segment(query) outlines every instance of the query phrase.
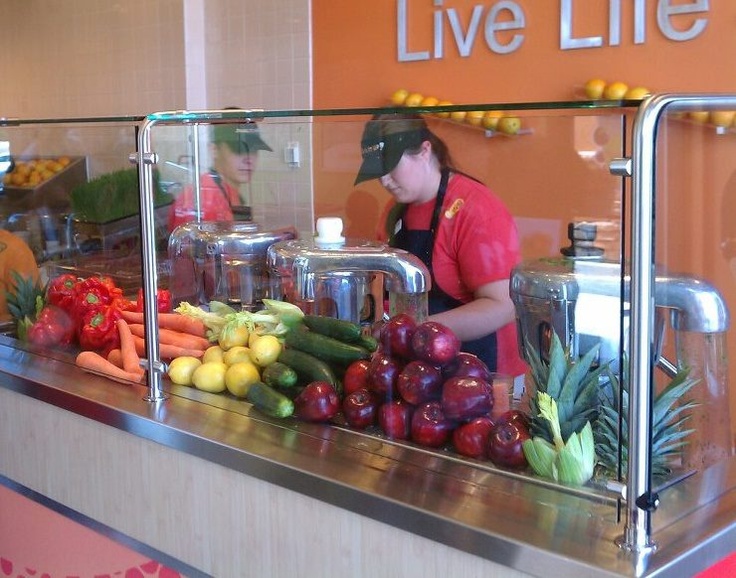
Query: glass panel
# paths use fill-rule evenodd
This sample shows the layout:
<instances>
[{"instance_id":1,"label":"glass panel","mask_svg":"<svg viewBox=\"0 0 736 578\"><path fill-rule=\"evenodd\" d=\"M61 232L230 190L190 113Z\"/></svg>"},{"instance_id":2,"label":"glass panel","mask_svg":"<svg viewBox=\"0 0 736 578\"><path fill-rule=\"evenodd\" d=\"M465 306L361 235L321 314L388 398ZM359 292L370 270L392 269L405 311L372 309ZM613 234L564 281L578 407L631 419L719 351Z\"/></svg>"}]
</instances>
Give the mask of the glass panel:
<instances>
[{"instance_id":1,"label":"glass panel","mask_svg":"<svg viewBox=\"0 0 736 578\"><path fill-rule=\"evenodd\" d=\"M684 513L719 495L725 463L733 451L732 415L734 401L729 391L728 358L733 354L734 340L730 338L729 313L736 303L736 291L733 244L733 205L735 197L736 143L731 125L733 115L716 102L708 99L696 108L677 103L667 108L657 136L656 195L656 260L662 275L657 290L657 317L661 322L662 361L655 372L656 395L673 382L673 374L686 375L694 384L687 392L676 395L670 406L655 397L655 416L660 409L670 417L653 426L655 436L684 436L685 450L668 465L684 475L694 475L700 494L683 496L677 488L663 498L679 501ZM689 419L680 426L675 422L685 416ZM662 460L654 455L655 464Z\"/></svg>"},{"instance_id":2,"label":"glass panel","mask_svg":"<svg viewBox=\"0 0 736 578\"><path fill-rule=\"evenodd\" d=\"M22 121L0 128L0 141L10 142L10 154L18 160L25 153L82 158L87 172L63 190L64 203L53 207L60 245L41 244L35 249L47 279L69 271L78 276L110 275L128 298L135 301L141 282L140 220L137 214L118 214L123 205L108 188L89 191L103 217L80 219L71 199L74 188L123 171L136 173L128 158L136 149L136 134L149 125L157 195L155 248L159 288L171 289L175 301L205 306L218 299L237 309L258 309L265 297L291 299L308 308L314 296L295 292L296 279L272 274L266 266L266 247L281 240L312 240L316 217L342 217L345 235L353 243L384 243L383 221L390 196L375 179L354 184L361 161L361 136L370 117L407 109L364 109L317 111L216 111L156 113L144 119L95 119ZM626 199L622 179L609 173L609 162L627 154L627 134L635 104L616 102L571 102L457 106L424 111L430 128L446 142L459 169L486 184L508 207L518 227L522 258L512 290L523 344L547 361L553 329L574 359L597 347L594 368L608 364L618 372L628 333L628 310L620 295L626 252ZM316 286L322 297L357 314L367 330L384 315L384 291L395 272L351 267L348 275L323 279ZM232 222L202 225L208 204L203 199L213 190L224 199L211 169L222 173L217 156L245 152L259 151L234 169L241 174L231 203ZM586 494L613 504L617 497L605 485L617 476L618 447L613 443L608 472L587 485L564 490ZM166 391L217 405L238 400L226 393L217 396L164 381ZM514 389L514 403L526 412L537 385L530 375ZM176 200L191 195L193 212L176 224L170 219ZM482 119L490 110L519 119L496 125ZM6 217L24 238L34 227ZM478 469L496 470L487 460L477 462ZM530 479L527 474L504 469L505 474ZM71 357L68 349L59 347L53 354ZM456 453L441 452L448 459L464 459ZM218 141L215 131L231 136ZM139 193L134 179L133 197Z\"/></svg>"}]
</instances>

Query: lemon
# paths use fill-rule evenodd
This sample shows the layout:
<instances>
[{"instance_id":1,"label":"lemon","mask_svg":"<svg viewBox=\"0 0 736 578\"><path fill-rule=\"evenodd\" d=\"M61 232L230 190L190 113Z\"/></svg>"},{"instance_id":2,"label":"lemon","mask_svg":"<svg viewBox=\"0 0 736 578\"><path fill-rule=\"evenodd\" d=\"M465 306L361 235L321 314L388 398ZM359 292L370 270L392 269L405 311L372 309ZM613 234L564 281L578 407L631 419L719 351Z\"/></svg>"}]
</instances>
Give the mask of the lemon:
<instances>
[{"instance_id":1,"label":"lemon","mask_svg":"<svg viewBox=\"0 0 736 578\"><path fill-rule=\"evenodd\" d=\"M231 348L224 353L222 361L229 366L239 362L251 362L250 350L248 347L239 345Z\"/></svg>"},{"instance_id":2,"label":"lemon","mask_svg":"<svg viewBox=\"0 0 736 578\"><path fill-rule=\"evenodd\" d=\"M648 96L650 92L648 88L638 86L640 87L636 87L630 88L625 94L623 98L633 100L641 100Z\"/></svg>"},{"instance_id":3,"label":"lemon","mask_svg":"<svg viewBox=\"0 0 736 578\"><path fill-rule=\"evenodd\" d=\"M692 121L703 123L707 123L710 115L708 111L689 111L688 116Z\"/></svg>"},{"instance_id":4,"label":"lemon","mask_svg":"<svg viewBox=\"0 0 736 578\"><path fill-rule=\"evenodd\" d=\"M736 113L733 111L714 111L709 112L709 122L714 125L720 127L724 127L724 128L732 126Z\"/></svg>"},{"instance_id":5,"label":"lemon","mask_svg":"<svg viewBox=\"0 0 736 578\"><path fill-rule=\"evenodd\" d=\"M455 121L459 122L463 122L468 112L464 111L454 111L450 113L450 118Z\"/></svg>"},{"instance_id":6,"label":"lemon","mask_svg":"<svg viewBox=\"0 0 736 578\"><path fill-rule=\"evenodd\" d=\"M251 347L251 358L256 365L263 367L269 365L277 360L282 350L282 346L278 339L272 335L263 335L256 340Z\"/></svg>"},{"instance_id":7,"label":"lemon","mask_svg":"<svg viewBox=\"0 0 736 578\"><path fill-rule=\"evenodd\" d=\"M485 113L484 111L470 111L466 113L465 122L473 126L480 126Z\"/></svg>"},{"instance_id":8,"label":"lemon","mask_svg":"<svg viewBox=\"0 0 736 578\"><path fill-rule=\"evenodd\" d=\"M521 127L521 121L519 117L511 116L504 116L498 120L497 129L498 131L509 135L513 135L518 133Z\"/></svg>"},{"instance_id":9,"label":"lemon","mask_svg":"<svg viewBox=\"0 0 736 578\"><path fill-rule=\"evenodd\" d=\"M191 356L183 356L173 359L169 364L167 373L172 382L179 385L190 386L192 385L192 376L194 372L202 363L198 358Z\"/></svg>"},{"instance_id":10,"label":"lemon","mask_svg":"<svg viewBox=\"0 0 736 578\"><path fill-rule=\"evenodd\" d=\"M247 345L250 332L246 326L242 325L236 325L234 326L225 326L219 335L218 342L221 348L226 351L233 347Z\"/></svg>"},{"instance_id":11,"label":"lemon","mask_svg":"<svg viewBox=\"0 0 736 578\"><path fill-rule=\"evenodd\" d=\"M594 78L587 81L584 87L584 90L586 97L592 100L601 99L606 86L606 81L602 79L598 78Z\"/></svg>"},{"instance_id":12,"label":"lemon","mask_svg":"<svg viewBox=\"0 0 736 578\"><path fill-rule=\"evenodd\" d=\"M619 81L615 81L605 86L603 93L603 98L609 100L618 100L623 99L629 88L628 85L623 82Z\"/></svg>"},{"instance_id":13,"label":"lemon","mask_svg":"<svg viewBox=\"0 0 736 578\"><path fill-rule=\"evenodd\" d=\"M237 397L246 397L248 391L253 383L260 381L260 373L258 368L250 361L241 361L229 366L224 377L226 389L232 394Z\"/></svg>"},{"instance_id":14,"label":"lemon","mask_svg":"<svg viewBox=\"0 0 736 578\"><path fill-rule=\"evenodd\" d=\"M224 350L218 345L213 345L205 350L202 360L203 363L215 361L222 362L224 357Z\"/></svg>"},{"instance_id":15,"label":"lemon","mask_svg":"<svg viewBox=\"0 0 736 578\"><path fill-rule=\"evenodd\" d=\"M437 106L451 106L454 104L450 101L446 100L440 100L437 104ZM439 112L435 114L441 118L449 118L450 114L449 112Z\"/></svg>"},{"instance_id":16,"label":"lemon","mask_svg":"<svg viewBox=\"0 0 736 578\"><path fill-rule=\"evenodd\" d=\"M496 130L498 123L499 119L503 116L503 112L499 111L489 111L485 112L481 123L484 128L488 130Z\"/></svg>"},{"instance_id":17,"label":"lemon","mask_svg":"<svg viewBox=\"0 0 736 578\"><path fill-rule=\"evenodd\" d=\"M398 89L392 94L391 99L391 103L396 106L400 106L403 105L406 99L409 94L408 90L404 89Z\"/></svg>"},{"instance_id":18,"label":"lemon","mask_svg":"<svg viewBox=\"0 0 736 578\"><path fill-rule=\"evenodd\" d=\"M198 389L209 392L215 393L219 393L226 390L225 375L227 371L227 367L223 362L213 361L203 363L195 369L192 375L192 383Z\"/></svg>"},{"instance_id":19,"label":"lemon","mask_svg":"<svg viewBox=\"0 0 736 578\"><path fill-rule=\"evenodd\" d=\"M252 349L254 343L262 336L255 331L250 333L247 346Z\"/></svg>"},{"instance_id":20,"label":"lemon","mask_svg":"<svg viewBox=\"0 0 736 578\"><path fill-rule=\"evenodd\" d=\"M408 107L415 107L420 105L424 99L424 96L418 93L410 93L407 97L403 104Z\"/></svg>"}]
</instances>

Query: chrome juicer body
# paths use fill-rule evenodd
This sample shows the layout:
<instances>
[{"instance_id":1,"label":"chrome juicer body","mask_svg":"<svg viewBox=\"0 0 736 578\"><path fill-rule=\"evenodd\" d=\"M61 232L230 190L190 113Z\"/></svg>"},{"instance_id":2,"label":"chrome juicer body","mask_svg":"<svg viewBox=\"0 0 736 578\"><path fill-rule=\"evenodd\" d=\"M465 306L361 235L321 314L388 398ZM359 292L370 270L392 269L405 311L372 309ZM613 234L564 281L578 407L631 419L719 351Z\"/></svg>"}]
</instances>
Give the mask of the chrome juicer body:
<instances>
[{"instance_id":1,"label":"chrome juicer body","mask_svg":"<svg viewBox=\"0 0 736 578\"><path fill-rule=\"evenodd\" d=\"M561 257L520 263L511 274L511 294L516 310L520 351L528 362L530 348L547 361L553 331L574 357L580 357L598 345L597 364L609 363L612 370L616 371L629 343L630 319L630 276L621 272L621 264L599 258ZM654 276L654 362L668 380L686 368L689 378L696 382L689 394L696 401L687 425L692 428L679 466L687 471L702 471L733 455L727 364L724 359L726 330L729 324L729 313L723 298L713 285L693 277L660 273ZM666 347L669 358L664 354L667 320L674 335L674 347Z\"/></svg>"},{"instance_id":2,"label":"chrome juicer body","mask_svg":"<svg viewBox=\"0 0 736 578\"><path fill-rule=\"evenodd\" d=\"M621 274L621 264L600 259L562 258L523 262L515 268L511 278L511 294L516 310L521 352L527 357L525 344L534 348L544 359L549 349L551 330L556 333L565 347L569 347L574 357L583 355L594 346L599 345L598 361L616 363L621 355L619 344L628 343L629 323L629 276ZM657 333L657 352L661 349L667 316L673 330L700 333L720 333L727 329L729 321L728 311L723 299L717 290L706 282L692 277L658 274L655 280L655 318ZM670 374L677 369L678 363L660 357L658 363Z\"/></svg>"},{"instance_id":3,"label":"chrome juicer body","mask_svg":"<svg viewBox=\"0 0 736 578\"><path fill-rule=\"evenodd\" d=\"M317 221L318 235L314 238L278 242L268 248L268 263L271 273L280 280L283 298L300 306L304 311L351 321L368 327L384 317L383 292L388 291L393 313L408 312L420 320L426 317L426 295L430 288L430 275L421 260L408 252L376 242L342 237L342 221L335 218L322 218Z\"/></svg>"}]
</instances>

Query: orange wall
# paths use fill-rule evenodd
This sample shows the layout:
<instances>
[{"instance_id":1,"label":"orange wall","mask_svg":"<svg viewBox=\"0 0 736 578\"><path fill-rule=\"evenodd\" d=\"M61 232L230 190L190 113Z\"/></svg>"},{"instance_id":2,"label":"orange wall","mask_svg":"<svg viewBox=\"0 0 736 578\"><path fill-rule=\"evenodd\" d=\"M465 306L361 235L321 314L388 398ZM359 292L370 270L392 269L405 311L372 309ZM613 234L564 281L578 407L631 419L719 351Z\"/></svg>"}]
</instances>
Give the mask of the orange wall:
<instances>
[{"instance_id":1,"label":"orange wall","mask_svg":"<svg viewBox=\"0 0 736 578\"><path fill-rule=\"evenodd\" d=\"M736 89L732 56L736 50L736 2L699 0L711 6L704 14L682 14L671 19L674 27L681 30L690 27L696 18L707 18L707 25L702 34L693 40L678 43L665 38L658 28L656 16L657 0L645 0L645 43L633 44L633 0L621 0L621 40L619 46L608 46L608 0L571 0L573 37L602 36L605 45L601 48L560 50L560 1L515 0L525 13L524 42L516 52L505 55L490 52L479 33L469 57L461 57L452 45L450 29L445 17L445 58L418 62L397 62L397 0L381 0L370 2L334 2L330 0L314 0L313 5L314 107L381 106L395 89L404 87L459 103L565 100L574 96L576 88L592 77L624 81L632 85L644 85L657 92L694 91L732 91ZM435 2L428 0L405 0L408 17L408 51L432 51L431 32ZM475 6L484 7L483 18L496 1L444 0L443 10L455 9L465 27ZM674 5L691 5L698 0L669 0Z\"/></svg>"},{"instance_id":2,"label":"orange wall","mask_svg":"<svg viewBox=\"0 0 736 578\"><path fill-rule=\"evenodd\" d=\"M736 2L697 0L621 0L620 45L609 45L609 7L618 0L572 0L572 37L602 36L603 48L560 49L560 9L564 1L514 0L525 14L524 42L517 51L506 55L490 52L480 32L469 56L461 58L453 43L446 13L454 9L465 28L475 7L481 7L484 17L497 1L443 0L438 8L432 0L380 0L373 2L313 1L314 108L386 106L393 91L402 88L461 104L561 101L579 99L584 81L597 77L607 81L620 80L632 86L644 85L654 92L736 92L733 55L736 51ZM608 175L607 163L620 154L619 128L626 115L619 113L593 124L550 117L542 113L524 115L522 121L532 134L512 139L482 137L482 130L473 135L444 123L439 129L460 162L460 167L488 184L520 219L541 219L552 224L552 229L522 233L522 250L525 258L554 255L565 241L567 221L589 218L617 221L621 211L621 180ZM666 226L658 226L658 260L671 270L688 272L711 280L725 296L732 314L736 309L736 225L733 217L736 195L736 134L716 135L714 129L676 121L668 124L658 162L664 169L658 180L658 211L664 211ZM333 139L356 144L343 155L341 169L327 173L315 170L315 213L343 215L349 236L374 236L381 209L389 197L375 181L352 187L359 162L360 124L342 127ZM443 10L445 57L416 62L397 61L397 5L406 6L408 51L432 51L432 21L436 11ZM657 22L657 7L671 5L683 8L708 6L708 11L674 16L671 25L678 31L687 30L698 19L706 19L705 30L693 40L678 42L665 38ZM580 148L579 137L595 140L602 130L609 142L601 146L602 162L588 161L575 154ZM634 44L634 8L644 6L644 43ZM315 157L331 154L317 142ZM736 356L736 340L730 340L728 357ZM731 395L731 413L736 417L736 394ZM729 253L722 248L724 241L733 238ZM510 32L499 34L499 42L509 41Z\"/></svg>"}]
</instances>

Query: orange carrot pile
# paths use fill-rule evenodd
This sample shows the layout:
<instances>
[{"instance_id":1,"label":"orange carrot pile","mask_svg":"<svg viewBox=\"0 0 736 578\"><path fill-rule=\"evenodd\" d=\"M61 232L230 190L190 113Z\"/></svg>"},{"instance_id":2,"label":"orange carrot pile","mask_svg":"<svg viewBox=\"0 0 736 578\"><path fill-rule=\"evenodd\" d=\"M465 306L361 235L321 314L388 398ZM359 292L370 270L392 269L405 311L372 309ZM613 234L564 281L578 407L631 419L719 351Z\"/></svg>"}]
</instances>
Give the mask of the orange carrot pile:
<instances>
[{"instance_id":1,"label":"orange carrot pile","mask_svg":"<svg viewBox=\"0 0 736 578\"><path fill-rule=\"evenodd\" d=\"M211 344L206 338L197 336L189 333L159 327L158 332L160 344L171 345L187 349L197 349L204 350L208 348ZM145 326L141 324L136 324L130 323L129 328L132 334L137 337L145 337Z\"/></svg>"},{"instance_id":2,"label":"orange carrot pile","mask_svg":"<svg viewBox=\"0 0 736 578\"><path fill-rule=\"evenodd\" d=\"M76 358L76 365L82 369L118 381L125 383L140 383L142 380L142 373L135 373L127 371L117 366L98 353L91 351L81 351Z\"/></svg>"},{"instance_id":3,"label":"orange carrot pile","mask_svg":"<svg viewBox=\"0 0 736 578\"><path fill-rule=\"evenodd\" d=\"M143 375L144 371L140 363L141 359L136 350L131 327L124 319L118 319L117 323L120 339L120 345L122 368L126 371Z\"/></svg>"},{"instance_id":4,"label":"orange carrot pile","mask_svg":"<svg viewBox=\"0 0 736 578\"><path fill-rule=\"evenodd\" d=\"M77 356L76 363L81 369L127 383L132 382L140 383L145 373L140 360L147 355L145 344L145 327L143 323L143 313L123 311L122 318L116 322L120 338L120 348L111 350L106 358L96 352L84 351ZM176 313L158 313L159 353L162 359L174 359L181 356L203 357L205 350L212 344L205 338L206 328L200 320Z\"/></svg>"},{"instance_id":5,"label":"orange carrot pile","mask_svg":"<svg viewBox=\"0 0 736 578\"><path fill-rule=\"evenodd\" d=\"M193 317L176 313L168 313L160 312L157 314L158 320L158 325L160 329L167 329L204 338L206 337L206 327L202 321ZM137 324L142 325L144 322L144 315L142 312L124 311L122 313L124 319L130 324Z\"/></svg>"},{"instance_id":6,"label":"orange carrot pile","mask_svg":"<svg viewBox=\"0 0 736 578\"><path fill-rule=\"evenodd\" d=\"M163 343L159 343L159 350L160 356L164 359L173 359L177 357L184 356L202 357L204 354L204 349L189 348ZM144 338L133 335L136 351L140 357L146 356L145 342Z\"/></svg>"}]
</instances>

